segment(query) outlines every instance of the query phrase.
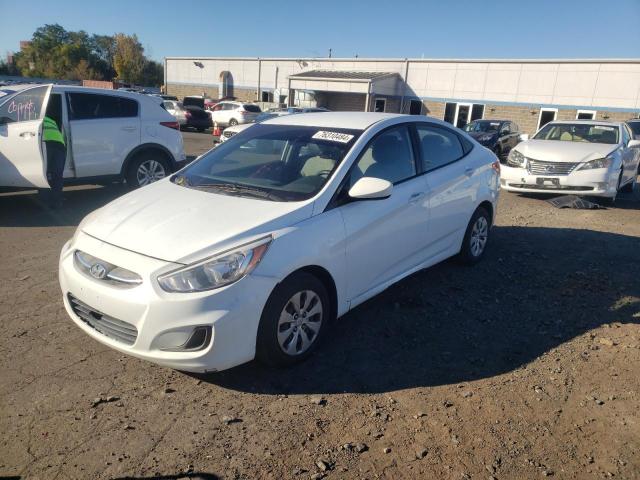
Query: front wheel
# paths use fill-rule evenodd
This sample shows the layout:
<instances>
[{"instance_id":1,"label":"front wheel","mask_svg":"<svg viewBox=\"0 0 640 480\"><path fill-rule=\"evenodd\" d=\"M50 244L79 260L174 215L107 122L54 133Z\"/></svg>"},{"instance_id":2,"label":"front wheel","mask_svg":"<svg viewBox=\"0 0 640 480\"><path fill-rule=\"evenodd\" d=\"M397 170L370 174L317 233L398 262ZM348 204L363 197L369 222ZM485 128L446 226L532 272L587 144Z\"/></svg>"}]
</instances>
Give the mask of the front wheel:
<instances>
[{"instance_id":1,"label":"front wheel","mask_svg":"<svg viewBox=\"0 0 640 480\"><path fill-rule=\"evenodd\" d=\"M235 119L231 119L229 122L229 126L234 126L238 125L238 121Z\"/></svg>"},{"instance_id":2,"label":"front wheel","mask_svg":"<svg viewBox=\"0 0 640 480\"><path fill-rule=\"evenodd\" d=\"M459 259L466 264L472 265L480 261L484 255L489 238L491 219L489 214L484 207L478 207L474 213L467 227L459 255Z\"/></svg>"},{"instance_id":3,"label":"front wheel","mask_svg":"<svg viewBox=\"0 0 640 480\"><path fill-rule=\"evenodd\" d=\"M312 275L304 272L298 272L289 277L275 288L268 300L261 317L258 333L256 351L256 357L264 363L274 366L285 366L295 364L305 359L315 350L326 329L331 310L329 297L326 289L322 282Z\"/></svg>"},{"instance_id":4,"label":"front wheel","mask_svg":"<svg viewBox=\"0 0 640 480\"><path fill-rule=\"evenodd\" d=\"M154 182L166 177L170 171L165 160L155 153L139 154L131 163L127 171L126 178L127 184L133 188L138 188Z\"/></svg>"},{"instance_id":5,"label":"front wheel","mask_svg":"<svg viewBox=\"0 0 640 480\"><path fill-rule=\"evenodd\" d=\"M633 193L635 186L637 182L637 178L638 177L634 176L631 182L630 182L625 185L620 189L622 192L629 193Z\"/></svg>"}]
</instances>

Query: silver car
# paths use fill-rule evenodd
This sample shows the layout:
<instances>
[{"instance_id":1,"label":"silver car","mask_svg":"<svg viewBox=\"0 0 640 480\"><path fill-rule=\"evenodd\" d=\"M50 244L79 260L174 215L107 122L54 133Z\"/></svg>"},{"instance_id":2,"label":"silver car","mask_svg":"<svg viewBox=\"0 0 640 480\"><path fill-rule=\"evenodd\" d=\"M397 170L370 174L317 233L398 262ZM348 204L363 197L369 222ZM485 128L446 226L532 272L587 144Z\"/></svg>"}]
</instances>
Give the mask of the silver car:
<instances>
[{"instance_id":1,"label":"silver car","mask_svg":"<svg viewBox=\"0 0 640 480\"><path fill-rule=\"evenodd\" d=\"M183 106L181 102L170 100L164 100L163 103L165 110L175 117L181 127L185 126L187 121L186 116L186 110Z\"/></svg>"}]
</instances>

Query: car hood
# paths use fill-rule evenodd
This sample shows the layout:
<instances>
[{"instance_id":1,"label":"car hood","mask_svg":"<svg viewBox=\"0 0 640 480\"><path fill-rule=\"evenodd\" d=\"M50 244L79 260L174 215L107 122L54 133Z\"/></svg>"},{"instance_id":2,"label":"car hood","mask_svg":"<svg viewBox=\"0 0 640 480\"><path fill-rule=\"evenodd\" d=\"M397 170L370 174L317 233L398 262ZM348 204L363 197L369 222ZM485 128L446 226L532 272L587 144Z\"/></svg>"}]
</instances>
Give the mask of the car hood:
<instances>
[{"instance_id":1,"label":"car hood","mask_svg":"<svg viewBox=\"0 0 640 480\"><path fill-rule=\"evenodd\" d=\"M488 138L489 136L492 138L496 136L497 132L467 132L471 137L477 140L478 138L487 136Z\"/></svg>"},{"instance_id":2,"label":"car hood","mask_svg":"<svg viewBox=\"0 0 640 480\"><path fill-rule=\"evenodd\" d=\"M274 231L291 226L311 216L313 202L279 202L225 195L178 186L167 179L142 188L117 199L86 217L79 227L83 232L107 243L141 254L170 262L189 263L211 255L223 248L231 248L238 242L243 242Z\"/></svg>"},{"instance_id":3,"label":"car hood","mask_svg":"<svg viewBox=\"0 0 640 480\"><path fill-rule=\"evenodd\" d=\"M527 157L537 160L556 162L583 162L605 157L614 150L618 148L618 145L578 142L547 140L529 140L519 144L514 148Z\"/></svg>"}]
</instances>

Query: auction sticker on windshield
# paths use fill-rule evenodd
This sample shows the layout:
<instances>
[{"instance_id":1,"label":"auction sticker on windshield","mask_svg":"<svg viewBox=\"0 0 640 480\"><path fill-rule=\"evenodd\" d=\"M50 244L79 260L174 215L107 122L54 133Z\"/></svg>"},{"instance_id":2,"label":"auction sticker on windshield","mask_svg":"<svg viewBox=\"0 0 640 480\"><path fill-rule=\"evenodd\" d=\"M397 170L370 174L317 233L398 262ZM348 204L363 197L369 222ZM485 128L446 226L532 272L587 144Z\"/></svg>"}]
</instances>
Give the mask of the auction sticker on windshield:
<instances>
[{"instance_id":1,"label":"auction sticker on windshield","mask_svg":"<svg viewBox=\"0 0 640 480\"><path fill-rule=\"evenodd\" d=\"M343 133L326 131L317 131L312 137L313 139L317 139L337 142L342 143L347 143L355 136L353 135Z\"/></svg>"}]
</instances>

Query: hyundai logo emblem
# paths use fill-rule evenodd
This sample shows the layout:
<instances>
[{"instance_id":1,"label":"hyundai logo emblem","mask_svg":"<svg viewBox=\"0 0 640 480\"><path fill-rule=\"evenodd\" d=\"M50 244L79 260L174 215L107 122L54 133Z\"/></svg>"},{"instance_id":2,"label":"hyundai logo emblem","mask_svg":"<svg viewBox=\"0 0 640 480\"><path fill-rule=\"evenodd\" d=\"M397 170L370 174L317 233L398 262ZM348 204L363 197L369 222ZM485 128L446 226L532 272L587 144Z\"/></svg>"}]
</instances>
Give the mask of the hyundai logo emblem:
<instances>
[{"instance_id":1,"label":"hyundai logo emblem","mask_svg":"<svg viewBox=\"0 0 640 480\"><path fill-rule=\"evenodd\" d=\"M98 263L96 263L91 266L89 271L92 276L97 279L102 279L106 277L107 271L106 267L102 264Z\"/></svg>"}]
</instances>

